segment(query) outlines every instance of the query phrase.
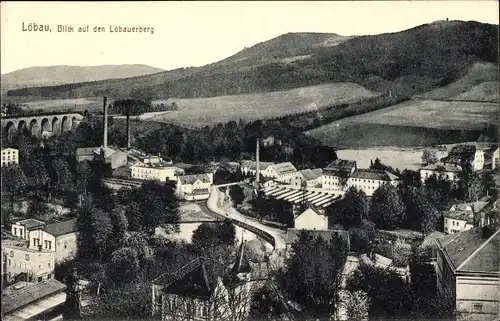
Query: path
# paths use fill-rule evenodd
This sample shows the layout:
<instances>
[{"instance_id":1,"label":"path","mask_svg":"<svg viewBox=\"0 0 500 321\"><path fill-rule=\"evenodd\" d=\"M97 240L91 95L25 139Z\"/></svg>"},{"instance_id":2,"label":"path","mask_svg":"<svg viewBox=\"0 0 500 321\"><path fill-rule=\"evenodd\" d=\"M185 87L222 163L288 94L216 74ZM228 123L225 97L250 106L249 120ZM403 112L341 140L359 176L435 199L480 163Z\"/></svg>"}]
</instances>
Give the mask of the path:
<instances>
[{"instance_id":1,"label":"path","mask_svg":"<svg viewBox=\"0 0 500 321\"><path fill-rule=\"evenodd\" d=\"M269 234L274 238L275 242L275 249L279 253L283 252L286 247L286 232L279 229L273 228L265 225L259 222L245 216L237 212L234 208L224 209L220 208L218 204L219 197L224 195L217 187L213 187L209 198L207 201L207 208L211 211L218 215L226 217L244 224L250 225L254 228Z\"/></svg>"}]
</instances>

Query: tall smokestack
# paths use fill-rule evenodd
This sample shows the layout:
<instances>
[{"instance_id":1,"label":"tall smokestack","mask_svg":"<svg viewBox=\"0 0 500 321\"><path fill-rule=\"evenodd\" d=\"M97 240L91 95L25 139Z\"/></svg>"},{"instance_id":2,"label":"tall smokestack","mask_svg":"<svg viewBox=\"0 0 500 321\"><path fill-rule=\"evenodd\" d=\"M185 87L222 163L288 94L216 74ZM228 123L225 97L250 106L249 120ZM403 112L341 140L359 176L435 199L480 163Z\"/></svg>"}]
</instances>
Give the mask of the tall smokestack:
<instances>
[{"instance_id":1,"label":"tall smokestack","mask_svg":"<svg viewBox=\"0 0 500 321\"><path fill-rule=\"evenodd\" d=\"M105 95L103 98L104 118L103 120L104 124L103 143L103 147L106 148L107 146L107 140L108 126L108 122L107 103L107 98Z\"/></svg>"},{"instance_id":2,"label":"tall smokestack","mask_svg":"<svg viewBox=\"0 0 500 321\"><path fill-rule=\"evenodd\" d=\"M127 112L126 118L127 136L127 149L130 150L131 148L131 142L130 125L130 112Z\"/></svg>"},{"instance_id":3,"label":"tall smokestack","mask_svg":"<svg viewBox=\"0 0 500 321\"><path fill-rule=\"evenodd\" d=\"M260 176L259 167L259 139L257 139L256 144L256 180L255 178L256 186L257 186L259 182L259 174Z\"/></svg>"}]
</instances>

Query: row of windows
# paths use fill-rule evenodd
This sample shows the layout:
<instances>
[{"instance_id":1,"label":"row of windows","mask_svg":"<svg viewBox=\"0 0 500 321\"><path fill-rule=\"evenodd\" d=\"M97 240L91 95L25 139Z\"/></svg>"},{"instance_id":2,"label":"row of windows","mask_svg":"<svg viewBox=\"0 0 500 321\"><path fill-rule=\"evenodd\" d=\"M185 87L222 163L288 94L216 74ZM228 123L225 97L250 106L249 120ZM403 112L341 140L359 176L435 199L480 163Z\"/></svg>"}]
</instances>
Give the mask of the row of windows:
<instances>
[{"instance_id":1,"label":"row of windows","mask_svg":"<svg viewBox=\"0 0 500 321\"><path fill-rule=\"evenodd\" d=\"M20 237L23 237L23 232L24 230L20 228L19 230L20 234ZM13 229L14 233L13 234L17 236L17 228L14 227Z\"/></svg>"},{"instance_id":2,"label":"row of windows","mask_svg":"<svg viewBox=\"0 0 500 321\"><path fill-rule=\"evenodd\" d=\"M13 266L13 268L16 268L18 266L17 264L18 262L14 261L12 264L12 261L9 257L7 264L8 262L8 266ZM27 262L26 264L25 262L23 266L23 262L19 262L19 266L21 268L28 268ZM27 261L29 261L29 256L27 253L25 259ZM48 262L47 264L48 268L51 268L51 262ZM42 265L40 265L39 264L38 269L42 269ZM5 258L4 256L4 260L5 262Z\"/></svg>"},{"instance_id":3,"label":"row of windows","mask_svg":"<svg viewBox=\"0 0 500 321\"><path fill-rule=\"evenodd\" d=\"M9 151L3 151L2 154L6 154L4 153L9 154L13 153L11 154L15 155L17 154L17 151L13 151L7 150Z\"/></svg>"},{"instance_id":4,"label":"row of windows","mask_svg":"<svg viewBox=\"0 0 500 321\"><path fill-rule=\"evenodd\" d=\"M134 173L137 169L137 172L144 173L150 173L153 171L150 169L145 169L141 168L135 169L137 168L132 168L132 171L134 171Z\"/></svg>"}]
</instances>

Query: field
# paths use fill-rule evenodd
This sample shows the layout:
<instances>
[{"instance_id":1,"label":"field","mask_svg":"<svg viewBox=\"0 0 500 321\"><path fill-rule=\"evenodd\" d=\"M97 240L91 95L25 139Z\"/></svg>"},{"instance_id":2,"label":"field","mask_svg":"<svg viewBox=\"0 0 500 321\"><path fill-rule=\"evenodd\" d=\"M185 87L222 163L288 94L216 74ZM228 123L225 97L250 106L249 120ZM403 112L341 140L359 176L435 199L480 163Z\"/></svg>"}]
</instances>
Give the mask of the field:
<instances>
[{"instance_id":1,"label":"field","mask_svg":"<svg viewBox=\"0 0 500 321\"><path fill-rule=\"evenodd\" d=\"M201 126L242 119L247 120L252 120L276 117L291 114L314 110L335 102L340 103L356 101L365 98L377 96L378 94L356 84L350 83L334 83L307 87L285 91L265 93L236 95L207 98L185 99L171 99L152 102L170 104L175 101L180 110L170 112L151 118L151 120L181 124L187 126Z\"/></svg>"},{"instance_id":2,"label":"field","mask_svg":"<svg viewBox=\"0 0 500 321\"><path fill-rule=\"evenodd\" d=\"M31 111L38 110L43 110L47 112L55 111L68 110L84 111L85 110L102 110L102 97L79 98L73 99L49 99L41 97L2 97L2 103L6 103L10 102L19 104L21 108Z\"/></svg>"},{"instance_id":3,"label":"field","mask_svg":"<svg viewBox=\"0 0 500 321\"><path fill-rule=\"evenodd\" d=\"M340 148L358 148L388 146L401 147L427 146L471 140L475 140L479 134L480 130L489 124L494 124L498 119L498 103L424 100L420 99L412 99L412 100L376 111L352 117L345 118L317 128L307 132L310 136L317 138L327 145Z\"/></svg>"},{"instance_id":4,"label":"field","mask_svg":"<svg viewBox=\"0 0 500 321\"><path fill-rule=\"evenodd\" d=\"M338 157L342 159L347 159L356 161L359 168L369 168L370 164L370 160L373 160L378 157L383 164L402 170L406 169L417 170L421 167L421 160L423 149L414 149L410 148L406 149L402 148L397 148L382 147L378 148L358 149L344 149L336 151ZM446 152L438 151L437 156L439 159L446 156Z\"/></svg>"}]
</instances>

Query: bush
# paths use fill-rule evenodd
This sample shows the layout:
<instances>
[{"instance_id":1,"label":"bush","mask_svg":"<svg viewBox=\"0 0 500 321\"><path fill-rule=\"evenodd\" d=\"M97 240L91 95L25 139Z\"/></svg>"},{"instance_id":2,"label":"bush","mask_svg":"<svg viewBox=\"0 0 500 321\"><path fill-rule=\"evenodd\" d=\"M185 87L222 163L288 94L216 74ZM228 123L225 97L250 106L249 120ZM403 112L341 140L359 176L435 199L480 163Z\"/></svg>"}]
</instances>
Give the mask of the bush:
<instances>
[{"instance_id":1,"label":"bush","mask_svg":"<svg viewBox=\"0 0 500 321\"><path fill-rule=\"evenodd\" d=\"M400 238L398 238L395 243L393 249L393 263L395 266L404 267L408 265L412 254L412 250L411 245L407 243L407 242Z\"/></svg>"}]
</instances>

